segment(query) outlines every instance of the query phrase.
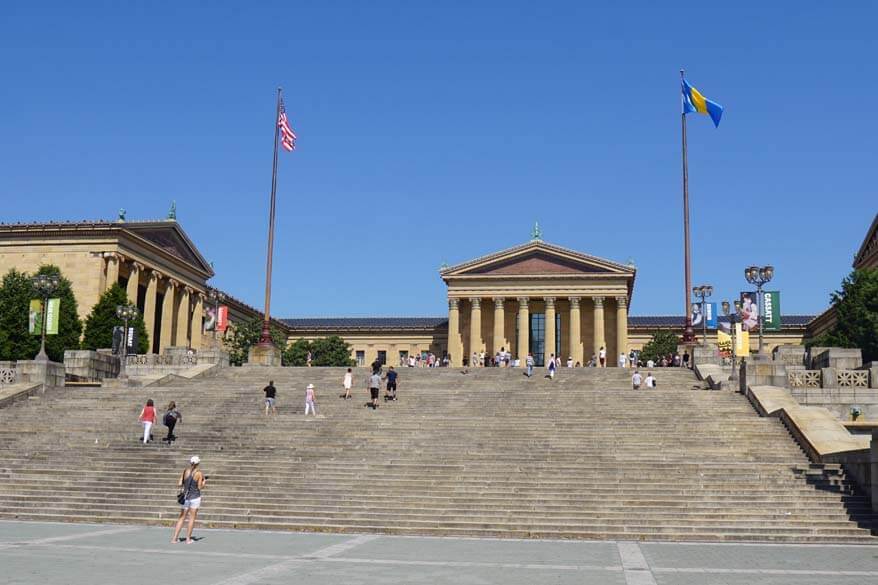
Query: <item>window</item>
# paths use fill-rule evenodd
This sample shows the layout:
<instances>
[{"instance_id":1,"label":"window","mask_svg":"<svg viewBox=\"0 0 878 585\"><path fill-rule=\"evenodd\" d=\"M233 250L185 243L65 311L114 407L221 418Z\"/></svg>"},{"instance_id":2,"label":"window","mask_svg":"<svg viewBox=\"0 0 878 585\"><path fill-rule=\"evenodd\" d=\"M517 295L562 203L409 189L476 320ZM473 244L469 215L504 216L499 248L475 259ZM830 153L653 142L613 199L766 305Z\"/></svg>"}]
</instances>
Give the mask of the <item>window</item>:
<instances>
[{"instance_id":1,"label":"window","mask_svg":"<svg viewBox=\"0 0 878 585\"><path fill-rule=\"evenodd\" d=\"M356 362L357 366L361 366L359 367L365 366L365 351L361 350L357 350L356 353Z\"/></svg>"},{"instance_id":2,"label":"window","mask_svg":"<svg viewBox=\"0 0 878 585\"><path fill-rule=\"evenodd\" d=\"M378 362L382 365L386 365L387 353L385 350L379 350L377 353L377 358Z\"/></svg>"}]
</instances>

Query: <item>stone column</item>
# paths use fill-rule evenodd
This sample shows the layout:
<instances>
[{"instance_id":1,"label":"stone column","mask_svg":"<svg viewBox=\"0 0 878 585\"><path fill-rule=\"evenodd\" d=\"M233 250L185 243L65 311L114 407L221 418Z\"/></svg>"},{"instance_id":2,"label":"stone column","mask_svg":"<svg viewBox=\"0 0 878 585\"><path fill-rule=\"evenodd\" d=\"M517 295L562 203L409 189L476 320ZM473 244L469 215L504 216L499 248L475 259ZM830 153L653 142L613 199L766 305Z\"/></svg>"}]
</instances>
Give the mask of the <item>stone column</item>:
<instances>
[{"instance_id":1,"label":"stone column","mask_svg":"<svg viewBox=\"0 0 878 585\"><path fill-rule=\"evenodd\" d=\"M448 346L448 353L450 356L450 365L455 366L462 366L462 342L460 334L459 307L459 300L455 298L448 298L449 315Z\"/></svg>"},{"instance_id":2,"label":"stone column","mask_svg":"<svg viewBox=\"0 0 878 585\"><path fill-rule=\"evenodd\" d=\"M130 268L128 281L126 291L130 303L136 305L137 303L139 280L140 271L145 267L137 262L132 262Z\"/></svg>"},{"instance_id":3,"label":"stone column","mask_svg":"<svg viewBox=\"0 0 878 585\"><path fill-rule=\"evenodd\" d=\"M105 256L107 262L106 271L106 276L105 291L112 287L114 284L118 283L119 273L119 258L117 254L113 253L106 253Z\"/></svg>"},{"instance_id":4,"label":"stone column","mask_svg":"<svg viewBox=\"0 0 878 585\"><path fill-rule=\"evenodd\" d=\"M481 313L480 298L470 298L471 307L470 326L470 357L473 352L479 353L484 350L481 332Z\"/></svg>"},{"instance_id":5,"label":"stone column","mask_svg":"<svg viewBox=\"0 0 878 585\"><path fill-rule=\"evenodd\" d=\"M555 297L544 297L545 307L545 339L544 362L547 363L550 356L555 354L556 344L556 324Z\"/></svg>"},{"instance_id":6,"label":"stone column","mask_svg":"<svg viewBox=\"0 0 878 585\"><path fill-rule=\"evenodd\" d=\"M492 350L495 355L500 349L506 345L505 338L505 316L504 303L505 299L502 297L494 297L494 316L493 335L494 341Z\"/></svg>"},{"instance_id":7,"label":"stone column","mask_svg":"<svg viewBox=\"0 0 878 585\"><path fill-rule=\"evenodd\" d=\"M593 297L594 307L594 334L593 338L595 355L599 358L601 346L605 349L606 357L606 362L610 362L613 358L606 351L606 347L604 327L604 309L603 305L604 297ZM601 363L598 361L598 367Z\"/></svg>"},{"instance_id":8,"label":"stone column","mask_svg":"<svg viewBox=\"0 0 878 585\"><path fill-rule=\"evenodd\" d=\"M523 368L528 354L529 342L529 320L528 297L521 297L517 299L519 304L518 317L518 348L517 356L520 361L520 364Z\"/></svg>"},{"instance_id":9,"label":"stone column","mask_svg":"<svg viewBox=\"0 0 878 585\"><path fill-rule=\"evenodd\" d=\"M616 327L617 352L628 354L628 329L627 306L627 296L616 297L617 308ZM618 364L618 356L616 356L616 361Z\"/></svg>"},{"instance_id":10,"label":"stone column","mask_svg":"<svg viewBox=\"0 0 878 585\"><path fill-rule=\"evenodd\" d=\"M163 353L166 348L173 346L174 342L173 338L174 308L174 303L175 289L179 283L172 279L168 279L164 295L162 309L162 317L160 338L159 353Z\"/></svg>"},{"instance_id":11,"label":"stone column","mask_svg":"<svg viewBox=\"0 0 878 585\"><path fill-rule=\"evenodd\" d=\"M202 340L203 314L203 305L204 297L202 293L196 291L193 306L191 325L191 347L197 351L201 349Z\"/></svg>"},{"instance_id":12,"label":"stone column","mask_svg":"<svg viewBox=\"0 0 878 585\"><path fill-rule=\"evenodd\" d=\"M581 337L580 297L569 297L570 307L569 344L571 355L573 359L574 363L578 362L583 366L583 347Z\"/></svg>"},{"instance_id":13,"label":"stone column","mask_svg":"<svg viewBox=\"0 0 878 585\"><path fill-rule=\"evenodd\" d=\"M149 339L149 343L147 353L152 353L153 344L155 333L155 320L158 279L162 276L157 271L150 271L146 278L146 291L143 315L145 328Z\"/></svg>"},{"instance_id":14,"label":"stone column","mask_svg":"<svg viewBox=\"0 0 878 585\"><path fill-rule=\"evenodd\" d=\"M190 294L193 290L188 287L182 287L178 306L177 317L175 345L182 347L189 347L189 326Z\"/></svg>"}]
</instances>

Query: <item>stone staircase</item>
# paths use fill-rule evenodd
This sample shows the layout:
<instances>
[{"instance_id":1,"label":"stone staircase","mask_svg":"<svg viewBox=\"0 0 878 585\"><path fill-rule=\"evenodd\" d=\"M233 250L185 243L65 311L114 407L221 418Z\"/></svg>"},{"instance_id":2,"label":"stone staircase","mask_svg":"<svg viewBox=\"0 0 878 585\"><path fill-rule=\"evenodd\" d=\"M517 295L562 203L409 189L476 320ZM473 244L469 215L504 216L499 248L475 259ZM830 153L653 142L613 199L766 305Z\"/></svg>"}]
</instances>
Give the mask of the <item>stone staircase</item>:
<instances>
[{"instance_id":1,"label":"stone staircase","mask_svg":"<svg viewBox=\"0 0 878 585\"><path fill-rule=\"evenodd\" d=\"M340 400L342 368L231 368L213 378L151 388L66 388L0 409L0 519L166 523L177 516L175 479L191 454L200 454L208 481L200 520L208 526L318 531L499 537L727 541L878 542L869 532L876 518L837 466L812 466L777 419L758 417L744 397L725 391L706 391L686 369L656 369L658 389L631 391L628 372L616 369L562 369L554 381L523 377L521 369L400 369L399 400L368 410L364 368L355 371L354 400ZM175 445L140 445L137 415L147 397L161 407L175 399L184 415ZM261 389L271 377L279 390L279 416L267 419L262 414ZM320 417L304 419L304 386L316 384Z\"/></svg>"}]
</instances>

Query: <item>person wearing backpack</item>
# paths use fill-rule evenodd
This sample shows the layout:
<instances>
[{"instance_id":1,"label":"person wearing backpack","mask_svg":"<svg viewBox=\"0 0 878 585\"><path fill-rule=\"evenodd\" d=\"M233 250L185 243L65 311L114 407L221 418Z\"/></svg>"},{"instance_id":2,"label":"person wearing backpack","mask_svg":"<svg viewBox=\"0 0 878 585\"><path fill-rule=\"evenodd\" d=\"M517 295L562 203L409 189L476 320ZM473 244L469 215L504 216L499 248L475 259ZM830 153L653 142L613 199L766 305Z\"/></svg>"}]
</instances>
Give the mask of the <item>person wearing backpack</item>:
<instances>
[{"instance_id":1,"label":"person wearing backpack","mask_svg":"<svg viewBox=\"0 0 878 585\"><path fill-rule=\"evenodd\" d=\"M171 401L168 405L163 419L163 423L168 429L167 436L162 440L170 445L176 438L174 434L174 429L177 423L182 423L182 415L177 409L175 401Z\"/></svg>"}]
</instances>

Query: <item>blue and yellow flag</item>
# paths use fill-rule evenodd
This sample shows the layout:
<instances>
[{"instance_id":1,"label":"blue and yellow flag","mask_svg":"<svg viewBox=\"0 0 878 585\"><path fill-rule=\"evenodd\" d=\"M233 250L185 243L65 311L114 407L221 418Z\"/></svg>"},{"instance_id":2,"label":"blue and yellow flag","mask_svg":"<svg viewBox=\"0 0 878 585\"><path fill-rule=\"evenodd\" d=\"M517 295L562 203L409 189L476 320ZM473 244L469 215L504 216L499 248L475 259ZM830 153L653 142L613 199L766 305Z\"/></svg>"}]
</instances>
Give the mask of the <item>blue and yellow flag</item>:
<instances>
[{"instance_id":1,"label":"blue and yellow flag","mask_svg":"<svg viewBox=\"0 0 878 585\"><path fill-rule=\"evenodd\" d=\"M723 107L716 103L705 98L700 92L690 85L684 79L682 82L682 92L683 114L693 113L708 114L713 121L716 128L719 125L723 111Z\"/></svg>"}]
</instances>

